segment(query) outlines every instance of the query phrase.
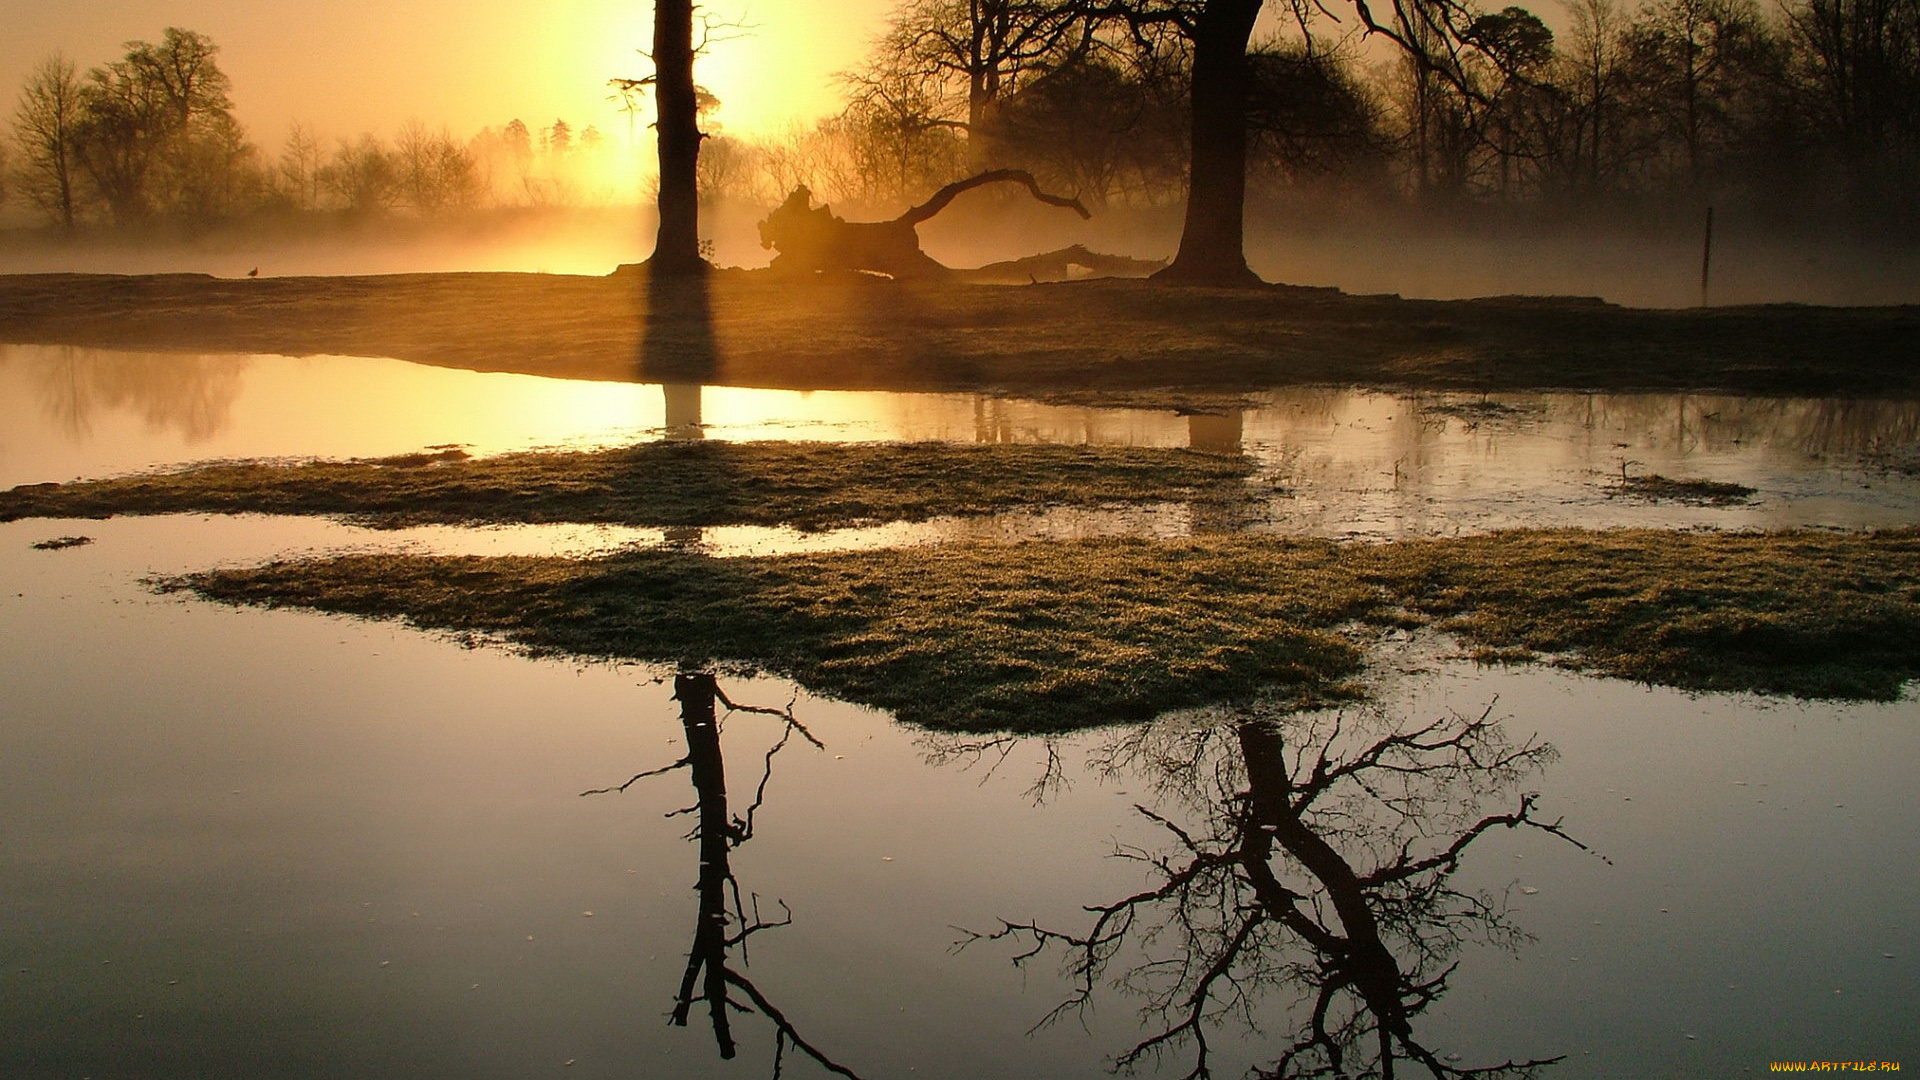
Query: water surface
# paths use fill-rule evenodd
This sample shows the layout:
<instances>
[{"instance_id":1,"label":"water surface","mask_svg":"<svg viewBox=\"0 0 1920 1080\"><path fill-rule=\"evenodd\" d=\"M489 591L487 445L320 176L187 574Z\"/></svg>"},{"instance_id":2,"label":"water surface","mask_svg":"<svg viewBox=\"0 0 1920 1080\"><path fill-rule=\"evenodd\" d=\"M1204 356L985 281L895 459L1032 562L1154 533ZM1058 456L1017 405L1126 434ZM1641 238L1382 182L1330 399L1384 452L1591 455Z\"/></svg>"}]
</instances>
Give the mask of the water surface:
<instances>
[{"instance_id":1,"label":"water surface","mask_svg":"<svg viewBox=\"0 0 1920 1080\"><path fill-rule=\"evenodd\" d=\"M639 780L623 794L580 796L682 758L688 738L664 671L535 661L383 625L290 611L234 610L144 591L142 575L259 559L319 541L314 522L179 517L86 523L96 543L62 552L31 551L48 523L0 525L0 666L10 682L0 734L0 944L5 1076L525 1077L572 1066L566 1076L768 1076L775 1036L763 1016L735 1015L738 1058L722 1062L702 1008L685 1029L668 1024L697 924L700 847L685 840L698 797L685 769ZM1730 1076L1780 1058L1915 1059L1920 836L1910 800L1920 727L1916 703L1840 706L1686 694L1533 669L1486 669L1433 657L1433 643L1408 641L1379 668L1381 711L1396 723L1493 710L1516 740L1538 733L1561 755L1489 796L1500 810L1522 789L1609 863L1541 833L1496 834L1473 846L1455 886L1504 897L1522 941L1458 948L1451 992L1415 1020L1420 1039L1465 1066L1568 1054L1551 1076ZM1217 757L1184 772L1124 747L1233 721L1204 715L1044 742L937 737L773 681L720 678L734 702L789 710L823 746L792 737L774 758L748 839L730 852L743 904L771 923L733 963L809 1042L863 1077L1094 1077L1146 1031L1138 1001L1101 986L1084 1021L1024 1032L1072 990L1049 953L1015 970L1013 942L953 943L1008 920L1084 932L1088 905L1111 904L1152 880L1115 847L1180 853L1138 803L1200 835ZM1211 1039L1217 1076L1272 1058L1302 1018L1279 983L1252 997L1264 1035L1225 1021ZM734 815L751 805L785 721L743 711L720 727ZM826 1075L789 1049L788 1075ZM1181 1076L1189 1061L1175 1053L1155 1075ZM1311 952L1275 948L1273 959L1312 962Z\"/></svg>"},{"instance_id":2,"label":"water surface","mask_svg":"<svg viewBox=\"0 0 1920 1080\"><path fill-rule=\"evenodd\" d=\"M58 347L0 346L0 485L65 480L216 458L380 456L454 444L482 454L546 447L600 447L661 438L1043 442L1196 447L1249 453L1261 466L1255 505L1226 514L1166 506L1150 514L1002 519L990 525L945 523L884 534L884 543L957 537L983 528L993 535L1179 534L1246 530L1379 539L1529 526L1883 527L1920 522L1920 476L1878 466L1920 455L1920 402L1657 394L1403 394L1330 388L1294 388L1257 394L1247 410L1200 414L1072 407L970 394L786 391L560 380L429 367L373 358L136 354ZM1629 498L1617 486L1623 472L1747 484L1755 496L1733 505L1700 505ZM718 530L706 537L721 550L770 550L770 538Z\"/></svg>"},{"instance_id":3,"label":"water surface","mask_svg":"<svg viewBox=\"0 0 1920 1080\"><path fill-rule=\"evenodd\" d=\"M866 1078L1090 1078L1168 1022L1111 982L1149 992L1218 946L1144 903L1079 1014L1028 1032L1075 991L1059 943L1015 968L1031 938L961 941L1015 924L1084 935L1092 914L1161 882L1130 850L1181 865L1182 844L1140 806L1204 841L1233 821L1234 792L1272 783L1241 715L1195 714L1048 741L937 736L767 678L718 677L737 711L702 731L673 698L673 671L540 661L379 624L293 611L234 610L148 591L148 577L372 543L482 552L597 550L627 542L699 542L720 553L945 539L1263 529L1376 539L1535 523L1853 527L1920 522L1916 481L1874 465L1916 447L1913 404L1661 395L1406 395L1322 389L1271 392L1237 415L1099 411L963 395L831 394L549 381L362 359L151 355L0 346L0 484L61 480L219 457L371 456L455 443L480 453L673 437L1095 442L1242 449L1262 464L1255 507L1228 515L1180 505L905 525L813 538L783 530L426 529L379 535L325 520L189 516L0 524L0 961L0 1076L767 1077L784 1043L783 1076L828 1075L769 1020L763 1001L820 1055ZM1315 832L1356 863L1404 840L1427 849L1535 791L1539 813L1593 850L1536 830L1488 833L1446 884L1490 905L1442 923L1413 917L1378 940L1401 973L1452 970L1449 993L1410 1017L1418 1040L1456 1068L1566 1056L1547 1076L1678 1078L1764 1072L1770 1060L1920 1060L1920 877L1911 763L1920 759L1920 702L1840 706L1668 691L1532 668L1483 668L1449 658L1444 640L1392 642L1374 668L1376 705L1338 718L1346 735L1484 714L1558 749L1508 776L1467 770L1436 785L1420 812ZM1300 1034L1323 953L1275 932L1246 961L1244 1014L1208 1018L1214 1076L1273 1061ZM1621 468L1751 484L1750 504L1723 507L1634 502L1609 488ZM716 899L760 930L718 950L698 929ZM713 971L752 1012L714 1029L704 979ZM1287 872L1317 918L1338 906L1326 882ZM1290 720L1285 745L1305 748L1336 716ZM1178 1078L1194 1064L1188 1043L1142 1072ZM687 839L718 791L729 801L704 845ZM1224 878L1208 919L1247 909ZM94 542L58 552L29 546L69 532Z\"/></svg>"}]
</instances>

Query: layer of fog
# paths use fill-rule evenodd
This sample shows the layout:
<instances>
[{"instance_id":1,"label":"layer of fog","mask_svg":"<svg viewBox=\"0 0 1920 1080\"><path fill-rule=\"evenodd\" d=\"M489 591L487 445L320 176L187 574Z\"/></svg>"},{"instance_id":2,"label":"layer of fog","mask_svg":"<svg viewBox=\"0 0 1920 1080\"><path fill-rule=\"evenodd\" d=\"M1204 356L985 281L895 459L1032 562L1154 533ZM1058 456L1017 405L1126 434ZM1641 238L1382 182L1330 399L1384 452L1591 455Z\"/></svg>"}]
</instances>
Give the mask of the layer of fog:
<instances>
[{"instance_id":1,"label":"layer of fog","mask_svg":"<svg viewBox=\"0 0 1920 1080\"><path fill-rule=\"evenodd\" d=\"M1623 228L1567 223L1547 231L1511 225L1408 225L1402 221L1276 207L1249 210L1247 254L1253 267L1268 281L1437 299L1508 295L1590 295L1630 306L1682 307L1699 304L1704 221ZM0 235L0 273L203 273L221 277L333 275L497 271L595 275L647 257L655 223L650 207L487 211L454 221L428 222L402 218L226 228L185 240L138 239L122 235L70 238L25 229ZM1920 245L1825 236L1780 237L1759 221L1724 216L1714 227L1709 301L1715 305L1769 303L1876 305L1920 303ZM1080 244L1099 252L1148 259L1169 258L1179 242L1180 208L1105 210L1090 220L1004 195L969 194L919 230L927 253L953 267L970 267ZM702 222L718 265L762 268L774 253L762 248L755 225L769 208L729 205L709 209ZM834 208L853 221L889 217L899 207Z\"/></svg>"}]
</instances>

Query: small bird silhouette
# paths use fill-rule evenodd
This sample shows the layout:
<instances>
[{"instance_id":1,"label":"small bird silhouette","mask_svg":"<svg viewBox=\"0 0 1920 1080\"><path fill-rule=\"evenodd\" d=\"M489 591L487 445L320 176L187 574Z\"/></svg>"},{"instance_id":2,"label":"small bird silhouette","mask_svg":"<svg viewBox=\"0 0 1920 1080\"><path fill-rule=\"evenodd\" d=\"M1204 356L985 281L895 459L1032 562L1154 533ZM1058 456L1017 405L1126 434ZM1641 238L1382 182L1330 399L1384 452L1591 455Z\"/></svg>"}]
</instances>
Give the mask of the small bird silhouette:
<instances>
[{"instance_id":1,"label":"small bird silhouette","mask_svg":"<svg viewBox=\"0 0 1920 1080\"><path fill-rule=\"evenodd\" d=\"M257 278L259 274L259 270L256 266L247 273L248 278Z\"/></svg>"}]
</instances>

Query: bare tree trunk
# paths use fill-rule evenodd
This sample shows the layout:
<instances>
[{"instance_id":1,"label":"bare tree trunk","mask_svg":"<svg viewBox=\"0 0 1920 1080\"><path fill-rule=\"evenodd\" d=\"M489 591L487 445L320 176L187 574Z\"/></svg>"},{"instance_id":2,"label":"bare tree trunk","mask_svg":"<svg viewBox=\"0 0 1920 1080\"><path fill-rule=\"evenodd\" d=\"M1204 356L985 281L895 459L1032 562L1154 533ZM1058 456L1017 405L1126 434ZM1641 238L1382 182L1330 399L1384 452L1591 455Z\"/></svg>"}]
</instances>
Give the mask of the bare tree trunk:
<instances>
[{"instance_id":1,"label":"bare tree trunk","mask_svg":"<svg viewBox=\"0 0 1920 1080\"><path fill-rule=\"evenodd\" d=\"M655 274L691 274L708 269L699 251L698 224L697 162L703 134L698 130L696 90L693 77L692 0L658 0L655 6L654 55L658 109L657 138L660 177L658 203L659 221L655 250L648 264Z\"/></svg>"},{"instance_id":2,"label":"bare tree trunk","mask_svg":"<svg viewBox=\"0 0 1920 1080\"><path fill-rule=\"evenodd\" d=\"M1246 265L1244 253L1244 216L1247 140L1245 123L1251 81L1246 49L1263 0L1208 0L1193 27L1194 55L1191 96L1192 118L1189 194L1181 243L1173 263L1154 277L1170 283L1231 286L1255 284L1260 280Z\"/></svg>"}]
</instances>

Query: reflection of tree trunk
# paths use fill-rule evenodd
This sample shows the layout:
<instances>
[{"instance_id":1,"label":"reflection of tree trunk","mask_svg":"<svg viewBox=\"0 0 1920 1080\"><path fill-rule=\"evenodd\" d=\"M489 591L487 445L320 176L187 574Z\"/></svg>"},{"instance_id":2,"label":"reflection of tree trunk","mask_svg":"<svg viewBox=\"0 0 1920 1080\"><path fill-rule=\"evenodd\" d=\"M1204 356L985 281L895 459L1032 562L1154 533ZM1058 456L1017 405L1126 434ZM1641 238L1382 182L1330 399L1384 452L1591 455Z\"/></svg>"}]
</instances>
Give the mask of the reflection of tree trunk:
<instances>
[{"instance_id":1,"label":"reflection of tree trunk","mask_svg":"<svg viewBox=\"0 0 1920 1080\"><path fill-rule=\"evenodd\" d=\"M672 440L700 440L704 438L702 423L702 385L695 383L666 383L662 386L664 398L664 418L665 438Z\"/></svg>"},{"instance_id":2,"label":"reflection of tree trunk","mask_svg":"<svg viewBox=\"0 0 1920 1080\"><path fill-rule=\"evenodd\" d=\"M727 886L731 878L729 849L737 836L728 812L724 766L715 711L716 687L711 673L682 674L675 676L675 694L681 705L681 716L688 744L687 759L698 801L700 866L697 886L698 914L694 937L672 1022L685 1027L693 1002L705 999L722 1059L736 1056L726 1002Z\"/></svg>"},{"instance_id":3,"label":"reflection of tree trunk","mask_svg":"<svg viewBox=\"0 0 1920 1080\"><path fill-rule=\"evenodd\" d=\"M1274 840L1324 887L1345 934L1335 936L1316 924L1308 940L1327 954L1336 973L1327 984L1349 984L1380 1022L1382 1065L1391 1061L1388 1035L1411 1037L1404 997L1407 987L1400 966L1381 938L1380 928L1360 878L1349 863L1331 844L1307 825L1291 805L1294 797L1281 729L1275 724L1252 721L1240 724L1238 735L1247 771L1250 793L1241 859L1264 906L1292 929L1301 929L1293 894L1282 887L1270 868Z\"/></svg>"},{"instance_id":4,"label":"reflection of tree trunk","mask_svg":"<svg viewBox=\"0 0 1920 1080\"><path fill-rule=\"evenodd\" d=\"M1146 729L1115 744L1109 766L1145 763L1165 790L1193 789L1207 812L1207 830L1190 830L1142 806L1138 809L1173 834L1182 854L1129 853L1153 867L1159 883L1111 904L1087 905L1096 918L1085 937L1009 921L987 939L1029 938L1022 962L1055 943L1069 947L1075 991L1048 1018L1086 1007L1117 957L1139 955L1124 945L1129 937L1173 944L1173 951L1112 981L1146 994L1161 1023L1114 1062L1124 1069L1186 1042L1194 1048L1192 1077L1209 1076L1208 1026L1224 1015L1251 1019L1260 987L1291 986L1308 1005L1295 1038L1261 1076L1395 1076L1395 1060L1416 1062L1434 1077L1526 1076L1560 1058L1513 1061L1478 1069L1455 1069L1415 1038L1412 1021L1445 992L1452 952L1479 930L1491 937L1506 932L1496 908L1449 885L1462 853L1491 828L1533 828L1573 841L1558 826L1532 819L1533 796L1522 794L1517 812L1487 816L1460 832L1448 824L1552 755L1542 744L1509 745L1489 718L1451 717L1412 729L1394 725L1366 745L1366 728L1242 714L1230 732ZM1309 956L1284 956L1291 940L1307 947Z\"/></svg>"},{"instance_id":5,"label":"reflection of tree trunk","mask_svg":"<svg viewBox=\"0 0 1920 1080\"><path fill-rule=\"evenodd\" d=\"M1196 21L1193 34L1194 54L1191 87L1191 147L1188 200L1181 242L1173 264L1154 276L1158 280L1181 284L1242 285L1257 283L1259 278L1247 267L1244 254L1244 215L1246 160L1246 115L1250 86L1247 46L1263 0L1208 0Z\"/></svg>"},{"instance_id":6,"label":"reflection of tree trunk","mask_svg":"<svg viewBox=\"0 0 1920 1080\"><path fill-rule=\"evenodd\" d=\"M1235 409L1222 414L1193 413L1189 415L1189 447L1193 449L1221 452L1235 452L1240 451L1243 437L1243 414L1241 410Z\"/></svg>"},{"instance_id":7,"label":"reflection of tree trunk","mask_svg":"<svg viewBox=\"0 0 1920 1080\"><path fill-rule=\"evenodd\" d=\"M1193 413L1188 416L1189 440L1189 448L1215 453L1239 454L1242 448L1243 434L1243 412L1237 408L1219 414ZM1207 533L1235 533L1246 529L1259 503L1240 500L1208 500L1189 503L1192 530L1196 535Z\"/></svg>"}]
</instances>

